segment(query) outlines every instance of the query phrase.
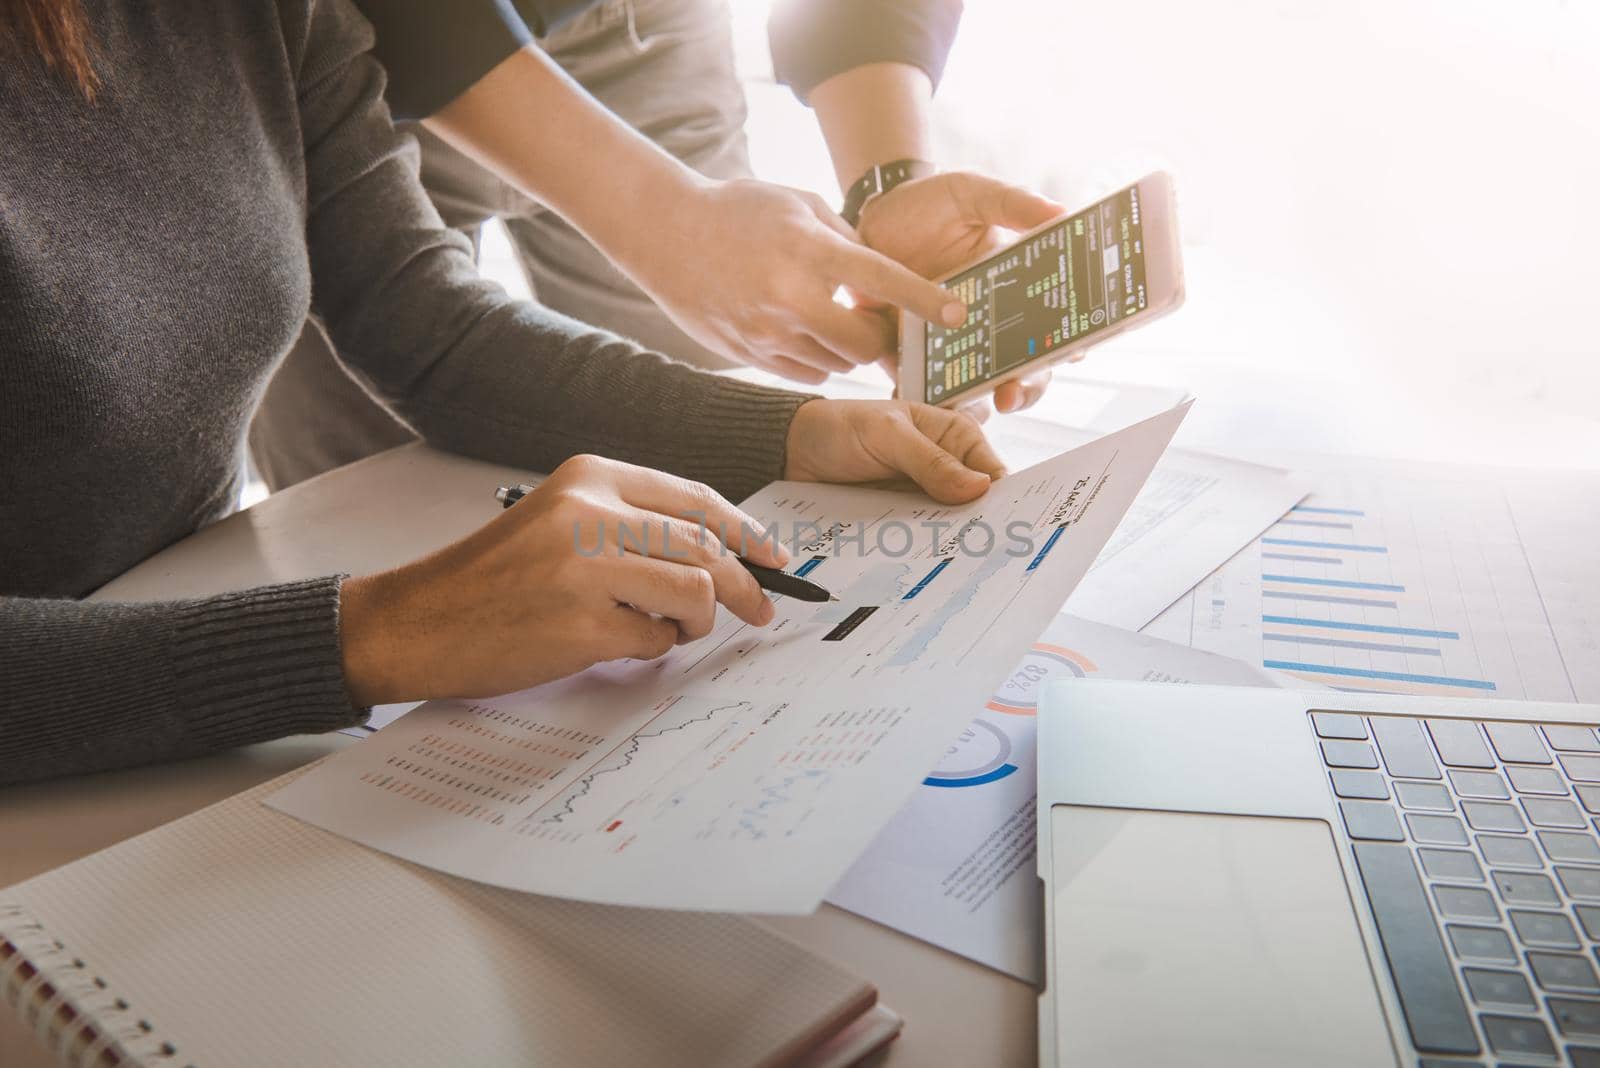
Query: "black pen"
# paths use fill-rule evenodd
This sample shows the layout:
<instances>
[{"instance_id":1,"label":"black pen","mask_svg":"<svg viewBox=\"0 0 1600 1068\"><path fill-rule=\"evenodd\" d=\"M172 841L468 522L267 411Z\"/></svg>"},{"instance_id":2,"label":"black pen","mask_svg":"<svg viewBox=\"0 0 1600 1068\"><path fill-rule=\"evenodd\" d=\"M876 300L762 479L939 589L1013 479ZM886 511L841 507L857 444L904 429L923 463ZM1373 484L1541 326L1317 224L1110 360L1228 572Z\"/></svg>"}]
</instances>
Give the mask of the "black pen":
<instances>
[{"instance_id":1,"label":"black pen","mask_svg":"<svg viewBox=\"0 0 1600 1068\"><path fill-rule=\"evenodd\" d=\"M828 590L806 579L781 570L752 563L742 557L738 557L740 564L754 577L761 588L770 592L791 597L799 601L815 603L828 602L836 599ZM533 491L535 487L524 483L513 486L499 486L494 495L504 508L508 508Z\"/></svg>"}]
</instances>

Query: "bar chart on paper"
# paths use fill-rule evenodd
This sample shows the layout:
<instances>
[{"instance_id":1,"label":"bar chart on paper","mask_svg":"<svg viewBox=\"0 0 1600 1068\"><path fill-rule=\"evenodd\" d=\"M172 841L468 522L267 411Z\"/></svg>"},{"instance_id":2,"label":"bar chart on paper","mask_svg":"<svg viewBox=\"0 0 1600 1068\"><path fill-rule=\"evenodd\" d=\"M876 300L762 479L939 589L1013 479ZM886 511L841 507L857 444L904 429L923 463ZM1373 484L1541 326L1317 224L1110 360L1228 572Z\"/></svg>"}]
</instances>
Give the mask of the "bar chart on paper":
<instances>
[{"instance_id":1,"label":"bar chart on paper","mask_svg":"<svg viewBox=\"0 0 1600 1068\"><path fill-rule=\"evenodd\" d=\"M1553 623L1541 582L1520 539L1517 518L1503 487L1491 478L1447 482L1436 477L1373 476L1345 473L1319 477L1318 490L1146 629L1146 633L1261 665L1322 686L1351 691L1566 701L1594 699L1568 661L1594 640L1591 634L1564 633Z\"/></svg>"}]
</instances>

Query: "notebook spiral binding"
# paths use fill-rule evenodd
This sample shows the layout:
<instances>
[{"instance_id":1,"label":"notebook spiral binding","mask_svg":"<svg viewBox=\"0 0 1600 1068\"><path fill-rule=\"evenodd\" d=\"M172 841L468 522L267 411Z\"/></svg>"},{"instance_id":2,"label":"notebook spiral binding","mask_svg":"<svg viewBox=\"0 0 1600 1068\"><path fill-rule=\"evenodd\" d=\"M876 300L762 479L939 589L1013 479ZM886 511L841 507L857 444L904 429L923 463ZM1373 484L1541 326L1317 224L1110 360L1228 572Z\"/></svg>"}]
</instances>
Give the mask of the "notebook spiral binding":
<instances>
[{"instance_id":1,"label":"notebook spiral binding","mask_svg":"<svg viewBox=\"0 0 1600 1068\"><path fill-rule=\"evenodd\" d=\"M21 906L0 901L0 996L61 1064L83 1068L98 1068L106 1064L179 1067L185 1065L174 1045L162 1038L143 1016ZM71 1010L63 1020L62 1008ZM24 977L30 965L34 973Z\"/></svg>"}]
</instances>

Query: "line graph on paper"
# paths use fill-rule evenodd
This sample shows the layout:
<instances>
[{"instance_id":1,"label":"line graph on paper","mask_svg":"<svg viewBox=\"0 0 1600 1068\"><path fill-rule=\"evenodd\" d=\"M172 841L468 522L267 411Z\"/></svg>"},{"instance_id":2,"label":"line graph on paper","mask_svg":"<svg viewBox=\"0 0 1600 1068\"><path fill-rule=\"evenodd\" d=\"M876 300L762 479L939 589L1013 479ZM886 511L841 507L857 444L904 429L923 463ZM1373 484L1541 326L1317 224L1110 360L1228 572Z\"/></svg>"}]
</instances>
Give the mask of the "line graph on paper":
<instances>
[{"instance_id":1,"label":"line graph on paper","mask_svg":"<svg viewBox=\"0 0 1600 1068\"><path fill-rule=\"evenodd\" d=\"M1489 480L1465 481L1342 474L1320 478L1318 490L1146 629L1146 633L1248 661L1336 690L1561 701L1580 700L1503 488Z\"/></svg>"},{"instance_id":2,"label":"line graph on paper","mask_svg":"<svg viewBox=\"0 0 1600 1068\"><path fill-rule=\"evenodd\" d=\"M753 782L748 793L706 822L696 836L702 840L722 837L754 841L785 837L798 833L812 814L836 774L829 768L785 768L770 771Z\"/></svg>"},{"instance_id":3,"label":"line graph on paper","mask_svg":"<svg viewBox=\"0 0 1600 1068\"><path fill-rule=\"evenodd\" d=\"M574 840L589 831L615 832L620 826L620 813L631 804L649 797L661 783L672 780L700 757L716 753L720 743L739 730L755 708L750 700L714 700L676 694L657 703L648 722L600 759L556 798L525 816L516 829L522 834Z\"/></svg>"}]
</instances>

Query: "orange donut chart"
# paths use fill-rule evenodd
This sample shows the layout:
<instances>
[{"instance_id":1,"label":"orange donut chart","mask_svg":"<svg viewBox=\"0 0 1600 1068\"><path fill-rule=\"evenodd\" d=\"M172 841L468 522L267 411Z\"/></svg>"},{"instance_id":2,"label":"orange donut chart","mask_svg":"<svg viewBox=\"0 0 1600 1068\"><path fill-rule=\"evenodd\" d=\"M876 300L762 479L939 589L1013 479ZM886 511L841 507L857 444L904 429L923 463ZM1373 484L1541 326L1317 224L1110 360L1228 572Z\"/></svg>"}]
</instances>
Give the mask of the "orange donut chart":
<instances>
[{"instance_id":1,"label":"orange donut chart","mask_svg":"<svg viewBox=\"0 0 1600 1068\"><path fill-rule=\"evenodd\" d=\"M1079 652L1065 647L1043 643L1038 643L1032 646L1017 669L1002 686L1000 691L984 706L989 710L1011 715L1036 716L1038 687L1045 681L1064 670L1080 678L1098 670L1094 662Z\"/></svg>"}]
</instances>

